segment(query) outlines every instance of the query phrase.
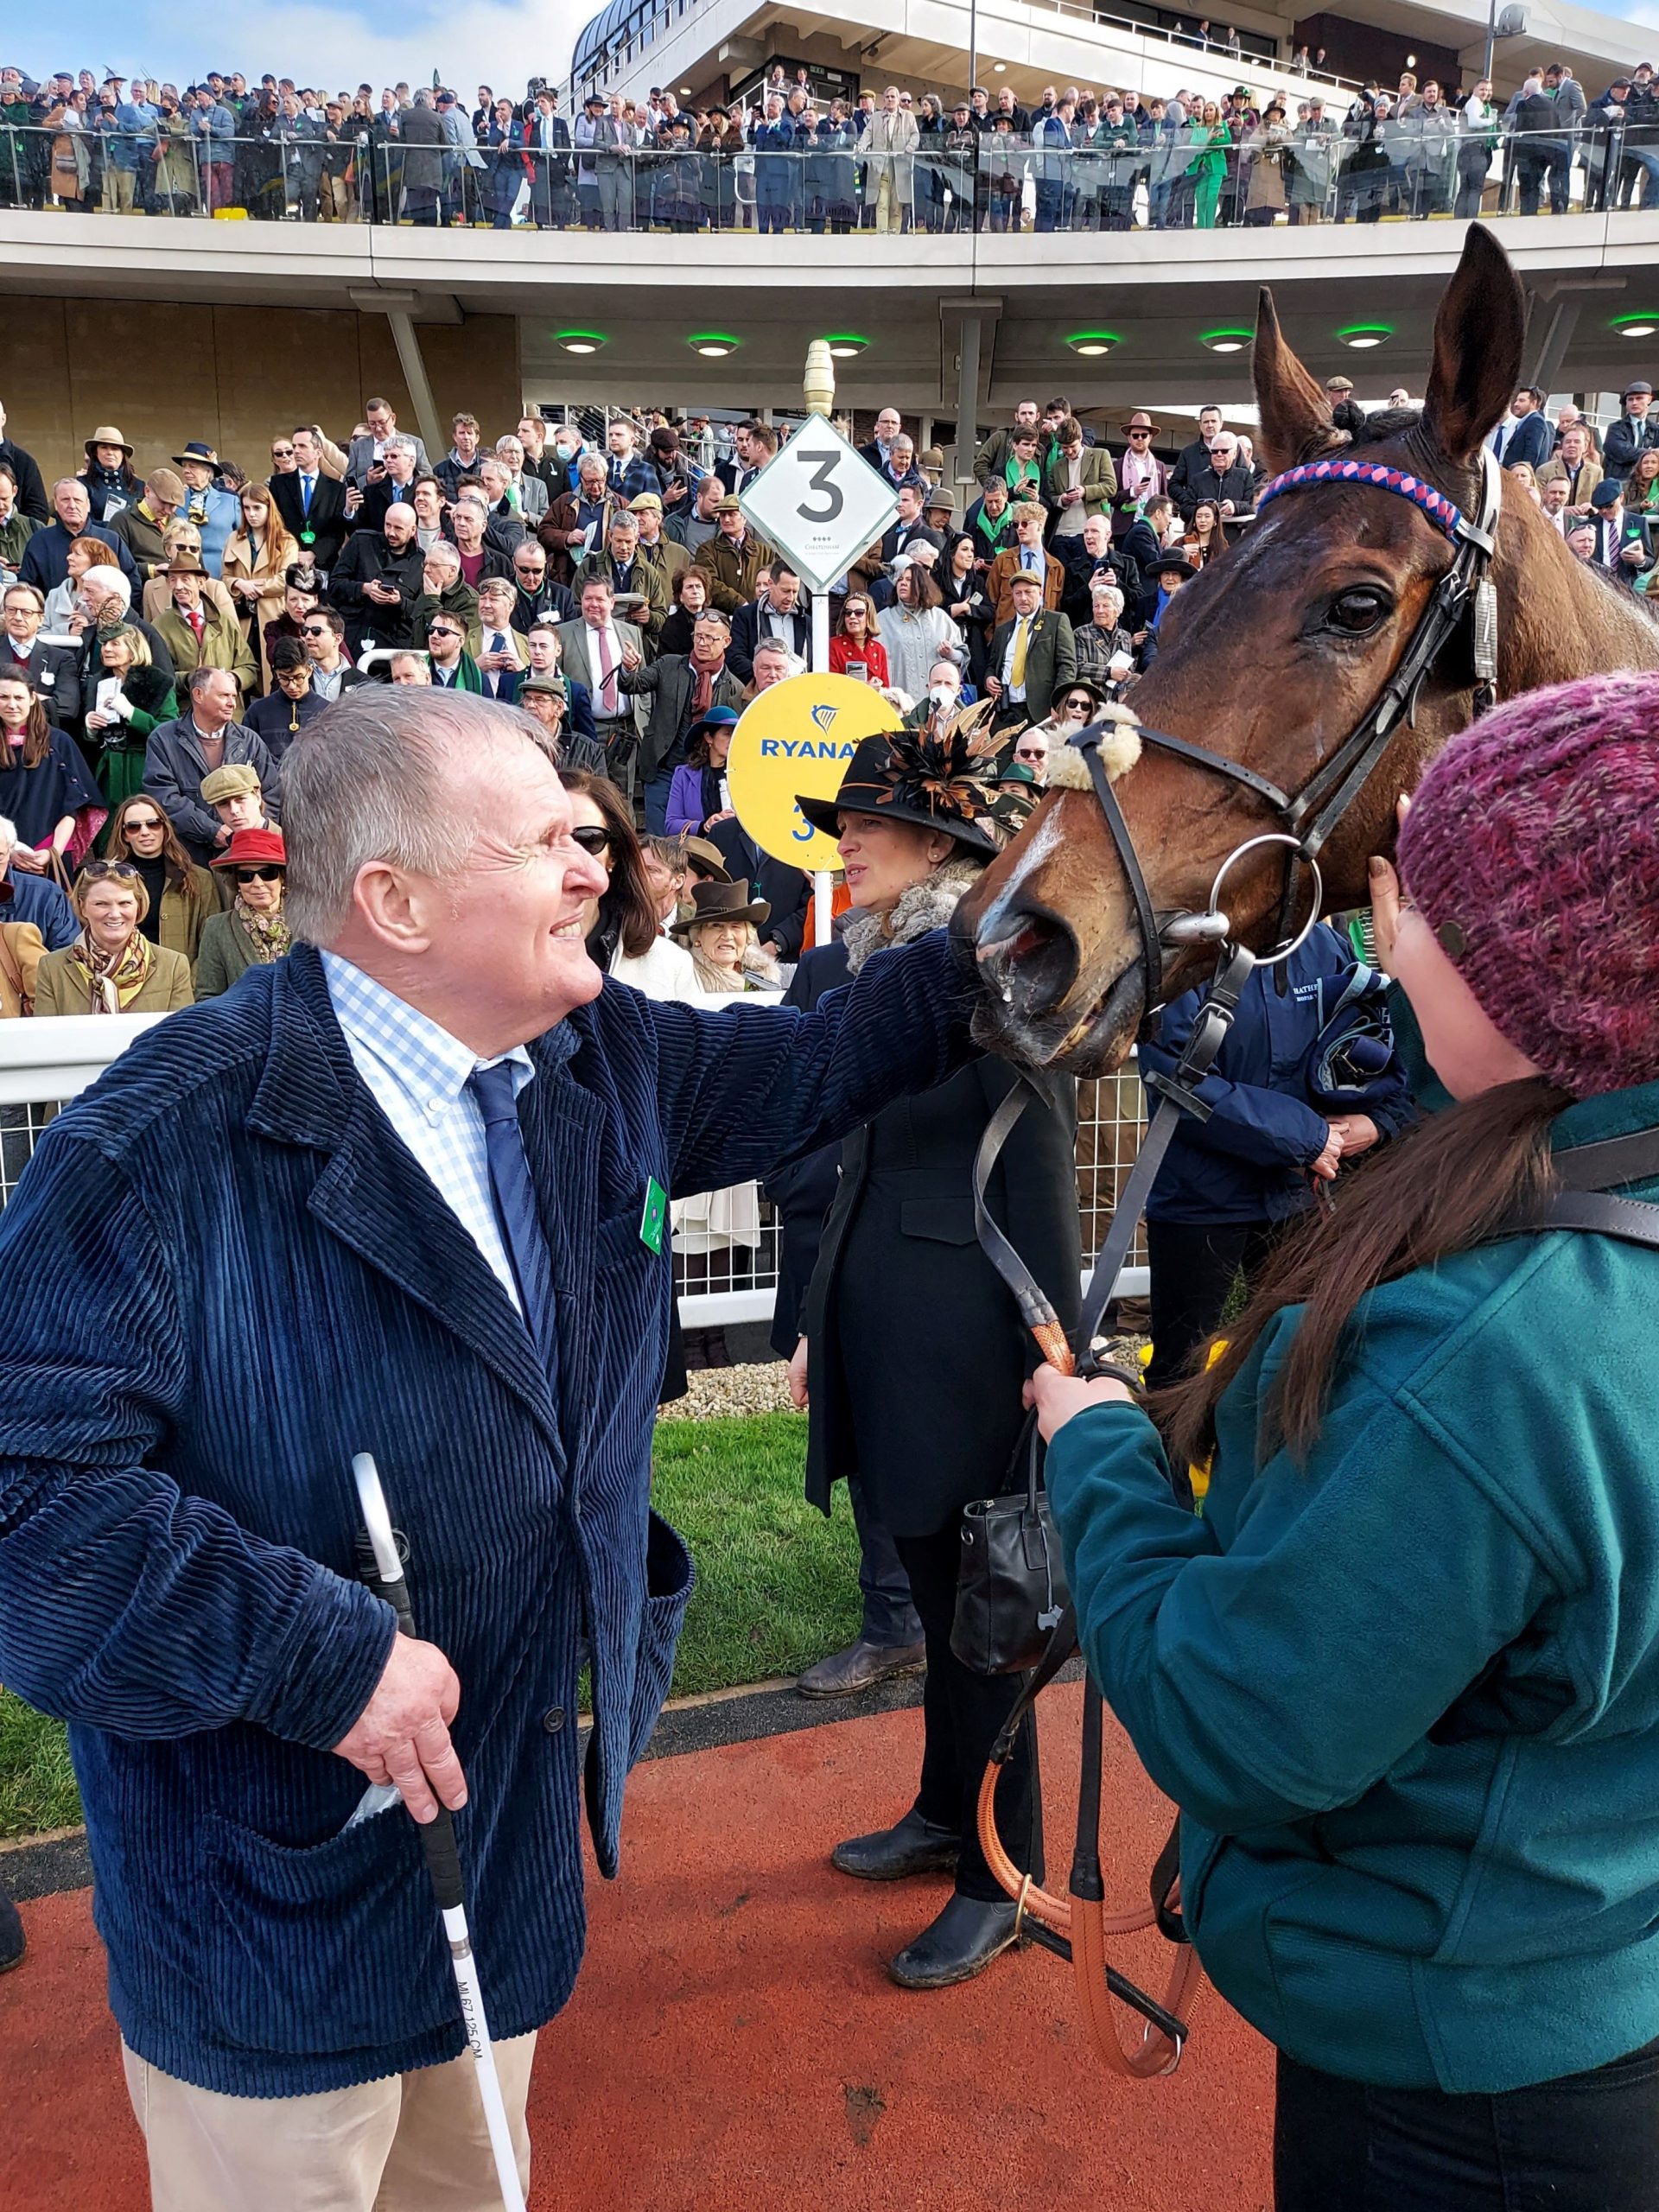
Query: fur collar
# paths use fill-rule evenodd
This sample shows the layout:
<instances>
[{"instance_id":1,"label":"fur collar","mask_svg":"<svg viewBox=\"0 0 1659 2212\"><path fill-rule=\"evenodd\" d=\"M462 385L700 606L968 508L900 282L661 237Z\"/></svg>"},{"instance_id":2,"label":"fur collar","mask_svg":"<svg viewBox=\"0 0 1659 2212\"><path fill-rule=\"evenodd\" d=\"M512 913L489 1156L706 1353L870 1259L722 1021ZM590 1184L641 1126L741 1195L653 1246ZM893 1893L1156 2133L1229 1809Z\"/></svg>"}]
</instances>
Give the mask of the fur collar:
<instances>
[{"instance_id":1,"label":"fur collar","mask_svg":"<svg viewBox=\"0 0 1659 2212\"><path fill-rule=\"evenodd\" d=\"M958 903L978 877L985 863L977 858L960 855L941 863L925 880L907 888L887 914L855 909L842 927L842 940L848 953L849 970L855 976L872 953L887 947L911 943L948 924Z\"/></svg>"}]
</instances>

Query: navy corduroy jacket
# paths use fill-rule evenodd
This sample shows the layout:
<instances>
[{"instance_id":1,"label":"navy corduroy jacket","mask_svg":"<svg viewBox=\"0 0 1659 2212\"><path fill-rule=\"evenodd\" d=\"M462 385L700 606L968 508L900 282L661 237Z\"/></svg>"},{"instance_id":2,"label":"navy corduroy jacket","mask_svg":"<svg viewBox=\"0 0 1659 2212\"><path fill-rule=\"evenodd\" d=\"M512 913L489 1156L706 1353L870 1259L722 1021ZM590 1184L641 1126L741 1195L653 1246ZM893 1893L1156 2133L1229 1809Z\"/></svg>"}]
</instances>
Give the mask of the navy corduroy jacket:
<instances>
[{"instance_id":1,"label":"navy corduroy jacket","mask_svg":"<svg viewBox=\"0 0 1659 2212\"><path fill-rule=\"evenodd\" d=\"M664 1697L692 1569L677 1535L648 1511L651 1429L667 1339L671 1268L640 1240L648 1177L679 1195L735 1183L855 1126L900 1092L940 1083L969 1055L963 991L943 938L874 958L855 987L817 1007L701 1014L614 984L530 1048L538 1071L519 1108L554 1264L560 1333L556 1398L498 1280L357 1077L315 952L305 947L144 1036L48 1131L0 1224L0 1681L72 1725L116 2017L130 2046L167 2073L226 2094L283 2096L345 2086L447 2059L464 2048L450 1969L413 1824L400 1808L348 1827L365 1777L331 1752L365 1703L391 1648L392 1614L357 1580L352 1453L372 1451L409 1550L416 1624L454 1663L463 1690L454 1734L471 1793L457 1824L493 2031L507 2037L545 2024L572 1989L584 1941L580 1789L603 1872L615 1872L623 1783ZM575 1702L582 1645L590 1644L596 1722L581 1777Z\"/></svg>"}]
</instances>

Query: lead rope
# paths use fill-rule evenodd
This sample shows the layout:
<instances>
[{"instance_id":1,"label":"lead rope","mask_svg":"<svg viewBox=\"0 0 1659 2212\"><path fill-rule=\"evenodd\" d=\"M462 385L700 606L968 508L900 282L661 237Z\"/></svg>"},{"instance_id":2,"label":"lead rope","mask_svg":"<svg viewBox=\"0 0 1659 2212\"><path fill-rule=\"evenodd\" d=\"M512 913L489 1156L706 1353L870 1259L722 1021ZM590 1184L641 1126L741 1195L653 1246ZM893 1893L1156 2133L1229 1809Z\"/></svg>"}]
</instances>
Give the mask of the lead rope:
<instances>
[{"instance_id":1,"label":"lead rope","mask_svg":"<svg viewBox=\"0 0 1659 2212\"><path fill-rule=\"evenodd\" d=\"M1159 1859L1149 1904L1108 1914L1098 1843L1103 1761L1103 1698L1091 1679L1085 1680L1078 1813L1068 1897L1048 1892L1014 1863L995 1826L995 1789L1028 1712L1078 1647L1075 1609L1069 1605L994 1745L976 1800L978 1838L993 1876L1017 1906L1016 1927L1072 1964L1082 2007L1099 2054L1111 2071L1127 2079L1153 2079L1176 2070L1205 1977L1180 1922L1173 1835ZM976 1225L982 1249L1007 1285L1046 1363L1065 1375L1119 1374L1126 1382L1140 1380L1097 1359L1094 1343L1135 1236L1147 1194L1183 1114L1206 1122L1211 1111L1198 1089L1230 1030L1243 988L1256 967L1281 963L1298 948L1317 918L1322 896L1317 866L1310 861L1315 880L1310 919L1292 942L1262 959L1229 940L1223 944L1214 980L1173 1074L1145 1078L1160 1102L1117 1202L1084 1296L1075 1343L1068 1339L1052 1302L988 1208L988 1182L1003 1147L1039 1086L1023 1072L987 1125L976 1160L973 1182ZM1161 2002L1110 1966L1106 1942L1156 1925L1178 1948ZM1250 839L1225 861L1212 887L1209 914L1224 923L1217 901L1226 874L1243 855L1269 841L1295 845L1291 836ZM1140 2042L1125 2050L1111 2005L1116 1998L1142 2016ZM1148 969L1158 957L1155 943L1147 944Z\"/></svg>"}]
</instances>

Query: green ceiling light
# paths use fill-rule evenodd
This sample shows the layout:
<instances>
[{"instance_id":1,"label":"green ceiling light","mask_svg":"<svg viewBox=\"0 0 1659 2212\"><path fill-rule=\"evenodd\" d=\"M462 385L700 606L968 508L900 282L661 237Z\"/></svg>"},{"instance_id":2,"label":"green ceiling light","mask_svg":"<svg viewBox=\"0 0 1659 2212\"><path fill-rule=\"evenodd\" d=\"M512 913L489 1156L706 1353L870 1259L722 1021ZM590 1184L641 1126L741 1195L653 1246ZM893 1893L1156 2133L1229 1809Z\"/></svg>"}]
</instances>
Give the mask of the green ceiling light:
<instances>
[{"instance_id":1,"label":"green ceiling light","mask_svg":"<svg viewBox=\"0 0 1659 2212\"><path fill-rule=\"evenodd\" d=\"M584 329L566 329L553 334L553 342L563 350L575 355L588 355L597 353L607 341L604 334Z\"/></svg>"},{"instance_id":2,"label":"green ceiling light","mask_svg":"<svg viewBox=\"0 0 1659 2212\"><path fill-rule=\"evenodd\" d=\"M1611 327L1622 337L1637 340L1650 338L1659 332L1659 311L1647 311L1623 315L1613 319Z\"/></svg>"},{"instance_id":3,"label":"green ceiling light","mask_svg":"<svg viewBox=\"0 0 1659 2212\"><path fill-rule=\"evenodd\" d=\"M1088 330L1071 334L1064 340L1067 346L1080 355L1088 358L1098 358L1109 353L1121 341L1121 334L1106 330Z\"/></svg>"},{"instance_id":4,"label":"green ceiling light","mask_svg":"<svg viewBox=\"0 0 1659 2212\"><path fill-rule=\"evenodd\" d=\"M738 348L741 340L733 334L710 332L690 335L686 341L694 352L705 358L716 359L726 358Z\"/></svg>"},{"instance_id":5,"label":"green ceiling light","mask_svg":"<svg viewBox=\"0 0 1659 2212\"><path fill-rule=\"evenodd\" d=\"M855 359L868 348L871 342L868 338L856 334L844 333L827 335L824 340L833 359Z\"/></svg>"},{"instance_id":6,"label":"green ceiling light","mask_svg":"<svg viewBox=\"0 0 1659 2212\"><path fill-rule=\"evenodd\" d=\"M1255 334L1253 328L1236 327L1224 327L1200 333L1198 340L1209 349L1218 353L1230 354L1242 351L1253 341Z\"/></svg>"},{"instance_id":7,"label":"green ceiling light","mask_svg":"<svg viewBox=\"0 0 1659 2212\"><path fill-rule=\"evenodd\" d=\"M1339 341L1355 350L1369 350L1385 345L1395 334L1393 327L1376 323L1364 323L1341 328L1335 334Z\"/></svg>"}]
</instances>

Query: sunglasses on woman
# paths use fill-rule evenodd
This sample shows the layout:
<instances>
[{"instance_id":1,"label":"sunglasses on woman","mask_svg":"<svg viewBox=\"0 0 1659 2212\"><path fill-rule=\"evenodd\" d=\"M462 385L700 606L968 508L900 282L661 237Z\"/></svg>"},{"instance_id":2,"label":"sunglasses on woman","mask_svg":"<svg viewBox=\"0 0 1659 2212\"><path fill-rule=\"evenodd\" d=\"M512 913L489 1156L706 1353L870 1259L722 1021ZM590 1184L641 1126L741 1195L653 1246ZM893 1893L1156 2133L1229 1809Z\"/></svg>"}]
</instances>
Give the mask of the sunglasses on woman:
<instances>
[{"instance_id":1,"label":"sunglasses on woman","mask_svg":"<svg viewBox=\"0 0 1659 2212\"><path fill-rule=\"evenodd\" d=\"M601 824L576 825L571 831L572 841L591 857L596 857L609 849L612 840L611 832Z\"/></svg>"},{"instance_id":2,"label":"sunglasses on woman","mask_svg":"<svg viewBox=\"0 0 1659 2212\"><path fill-rule=\"evenodd\" d=\"M124 822L124 829L126 833L161 830L164 825L159 817L128 817Z\"/></svg>"},{"instance_id":3,"label":"sunglasses on woman","mask_svg":"<svg viewBox=\"0 0 1659 2212\"><path fill-rule=\"evenodd\" d=\"M86 864L80 872L79 880L83 882L114 879L135 879L139 872L131 862L124 861L94 861Z\"/></svg>"},{"instance_id":4,"label":"sunglasses on woman","mask_svg":"<svg viewBox=\"0 0 1659 2212\"><path fill-rule=\"evenodd\" d=\"M271 448L272 459L294 457L296 450L290 445Z\"/></svg>"},{"instance_id":5,"label":"sunglasses on woman","mask_svg":"<svg viewBox=\"0 0 1659 2212\"><path fill-rule=\"evenodd\" d=\"M276 881L282 879L283 869L274 863L251 867L238 868L233 873L238 884L247 884L255 881Z\"/></svg>"}]
</instances>

